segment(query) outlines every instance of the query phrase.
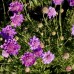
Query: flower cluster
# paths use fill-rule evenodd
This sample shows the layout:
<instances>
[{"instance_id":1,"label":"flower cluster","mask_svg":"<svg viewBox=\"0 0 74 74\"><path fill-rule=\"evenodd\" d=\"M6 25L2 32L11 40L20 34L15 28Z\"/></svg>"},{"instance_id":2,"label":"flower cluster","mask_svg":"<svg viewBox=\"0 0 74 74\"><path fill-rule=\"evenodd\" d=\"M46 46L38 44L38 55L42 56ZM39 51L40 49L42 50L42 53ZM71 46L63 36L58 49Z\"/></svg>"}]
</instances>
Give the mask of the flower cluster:
<instances>
[{"instance_id":1,"label":"flower cluster","mask_svg":"<svg viewBox=\"0 0 74 74\"><path fill-rule=\"evenodd\" d=\"M11 23L11 25L7 25L6 27L2 28L2 32L1 30L0 35L4 38L4 42L0 47L1 48L3 49L2 54L4 57L8 58L9 55L14 55L14 56L18 54L19 51L21 46L20 46L14 38L14 36L18 33L14 30L16 29L14 28L15 27L20 26L24 19L22 14L19 14L19 11L20 13L23 9L23 4L17 1L13 1L15 2L10 3L9 11L11 11L15 14L14 15L10 17ZM15 26L13 27L12 26L12 25Z\"/></svg>"},{"instance_id":2,"label":"flower cluster","mask_svg":"<svg viewBox=\"0 0 74 74\"><path fill-rule=\"evenodd\" d=\"M54 59L54 54L53 54L49 51L44 53L43 50L40 45L40 41L39 38L38 38L35 36L32 37L34 38L31 38L29 43L30 47L30 49L34 52L27 52L23 54L25 55L22 55L20 61L21 59L22 64L23 64L27 67L31 66L35 63L36 59L40 57L41 58L42 58L44 64L48 64L52 62Z\"/></svg>"},{"instance_id":3,"label":"flower cluster","mask_svg":"<svg viewBox=\"0 0 74 74\"><path fill-rule=\"evenodd\" d=\"M10 3L9 11L11 11L15 14L14 15L10 17L11 23L11 25L15 27L20 26L21 26L21 22L22 23L24 19L23 14L19 14L19 12L23 11L23 4L17 1L13 1L15 2Z\"/></svg>"}]
</instances>

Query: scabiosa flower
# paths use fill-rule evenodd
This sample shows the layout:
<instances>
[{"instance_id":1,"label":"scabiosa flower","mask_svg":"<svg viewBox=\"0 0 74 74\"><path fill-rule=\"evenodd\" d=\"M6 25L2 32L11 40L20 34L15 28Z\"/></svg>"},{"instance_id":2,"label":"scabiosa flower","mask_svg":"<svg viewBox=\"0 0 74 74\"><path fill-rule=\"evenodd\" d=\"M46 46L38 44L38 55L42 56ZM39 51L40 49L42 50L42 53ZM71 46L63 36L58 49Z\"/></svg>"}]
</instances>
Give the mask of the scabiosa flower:
<instances>
[{"instance_id":1,"label":"scabiosa flower","mask_svg":"<svg viewBox=\"0 0 74 74\"><path fill-rule=\"evenodd\" d=\"M61 5L63 1L64 0L53 0L53 3L56 5Z\"/></svg>"},{"instance_id":2,"label":"scabiosa flower","mask_svg":"<svg viewBox=\"0 0 74 74\"><path fill-rule=\"evenodd\" d=\"M6 51L2 50L2 56L6 58L8 58L9 55Z\"/></svg>"},{"instance_id":3,"label":"scabiosa flower","mask_svg":"<svg viewBox=\"0 0 74 74\"><path fill-rule=\"evenodd\" d=\"M33 50L37 49L40 45L40 41L39 38L38 38L35 36L32 37L34 38L31 38L29 43L28 44L30 45L30 49Z\"/></svg>"},{"instance_id":4,"label":"scabiosa flower","mask_svg":"<svg viewBox=\"0 0 74 74\"><path fill-rule=\"evenodd\" d=\"M15 28L14 30L11 25L7 25L4 29L3 27L2 30L0 33L2 36L2 37L6 39L13 38L15 34L18 34L15 32Z\"/></svg>"},{"instance_id":5,"label":"scabiosa flower","mask_svg":"<svg viewBox=\"0 0 74 74\"><path fill-rule=\"evenodd\" d=\"M20 59L23 65L25 65L27 67L32 66L34 64L36 59L35 60L34 54L30 52L26 52L25 54L24 52L24 56L23 54Z\"/></svg>"},{"instance_id":6,"label":"scabiosa flower","mask_svg":"<svg viewBox=\"0 0 74 74\"><path fill-rule=\"evenodd\" d=\"M74 0L69 0L69 2L70 6L74 6Z\"/></svg>"},{"instance_id":7,"label":"scabiosa flower","mask_svg":"<svg viewBox=\"0 0 74 74\"><path fill-rule=\"evenodd\" d=\"M7 39L9 40L5 40L4 44L0 46L1 48L5 50L5 51L11 55L15 55L13 56L17 55L19 50L20 50L20 46L16 41L15 39Z\"/></svg>"},{"instance_id":8,"label":"scabiosa flower","mask_svg":"<svg viewBox=\"0 0 74 74\"><path fill-rule=\"evenodd\" d=\"M23 9L23 4L17 1L13 1L13 2L8 5L10 5L9 10L10 11L17 12L21 12Z\"/></svg>"},{"instance_id":9,"label":"scabiosa flower","mask_svg":"<svg viewBox=\"0 0 74 74\"><path fill-rule=\"evenodd\" d=\"M38 48L33 51L34 56L37 58L42 56L43 51L41 47Z\"/></svg>"},{"instance_id":10,"label":"scabiosa flower","mask_svg":"<svg viewBox=\"0 0 74 74\"><path fill-rule=\"evenodd\" d=\"M74 24L71 29L71 35L74 35Z\"/></svg>"},{"instance_id":11,"label":"scabiosa flower","mask_svg":"<svg viewBox=\"0 0 74 74\"><path fill-rule=\"evenodd\" d=\"M50 6L49 9L48 14L47 14L50 20L53 16L53 19L55 17L57 13L55 9L56 8L54 8Z\"/></svg>"},{"instance_id":12,"label":"scabiosa flower","mask_svg":"<svg viewBox=\"0 0 74 74\"><path fill-rule=\"evenodd\" d=\"M43 53L42 57L43 61L44 64L48 64L52 62L53 61L55 56L54 57L54 53L53 55L50 51Z\"/></svg>"},{"instance_id":13,"label":"scabiosa flower","mask_svg":"<svg viewBox=\"0 0 74 74\"><path fill-rule=\"evenodd\" d=\"M24 19L22 14L18 14L14 13L14 15L10 17L11 21L11 25L13 25L15 27L20 26Z\"/></svg>"}]
</instances>

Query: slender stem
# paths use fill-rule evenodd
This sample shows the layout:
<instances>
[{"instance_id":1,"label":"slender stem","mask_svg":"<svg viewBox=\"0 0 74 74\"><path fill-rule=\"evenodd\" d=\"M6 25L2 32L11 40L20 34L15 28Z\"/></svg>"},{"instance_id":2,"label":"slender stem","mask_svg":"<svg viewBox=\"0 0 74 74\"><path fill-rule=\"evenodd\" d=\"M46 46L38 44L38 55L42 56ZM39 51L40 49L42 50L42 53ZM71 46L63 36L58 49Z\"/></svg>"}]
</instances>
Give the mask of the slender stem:
<instances>
[{"instance_id":1,"label":"slender stem","mask_svg":"<svg viewBox=\"0 0 74 74\"><path fill-rule=\"evenodd\" d=\"M61 9L62 5L60 5L59 17L59 19L60 31L61 32L60 34L62 37L62 30L61 19Z\"/></svg>"},{"instance_id":2,"label":"slender stem","mask_svg":"<svg viewBox=\"0 0 74 74\"><path fill-rule=\"evenodd\" d=\"M6 19L5 15L6 15L5 9L4 0L2 0L4 12L4 25L6 23Z\"/></svg>"}]
</instances>

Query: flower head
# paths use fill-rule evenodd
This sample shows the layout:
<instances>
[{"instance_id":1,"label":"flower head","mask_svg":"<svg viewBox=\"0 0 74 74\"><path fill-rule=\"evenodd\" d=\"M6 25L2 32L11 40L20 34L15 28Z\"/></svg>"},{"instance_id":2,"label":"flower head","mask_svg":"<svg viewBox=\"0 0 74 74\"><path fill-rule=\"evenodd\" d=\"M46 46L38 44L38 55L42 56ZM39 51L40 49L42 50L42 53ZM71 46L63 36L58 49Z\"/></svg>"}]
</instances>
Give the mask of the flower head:
<instances>
[{"instance_id":1,"label":"flower head","mask_svg":"<svg viewBox=\"0 0 74 74\"><path fill-rule=\"evenodd\" d=\"M15 34L18 34L15 32L15 28L14 30L11 25L7 25L4 29L3 27L2 30L0 33L2 36L2 37L6 39L13 38Z\"/></svg>"},{"instance_id":2,"label":"flower head","mask_svg":"<svg viewBox=\"0 0 74 74\"><path fill-rule=\"evenodd\" d=\"M44 64L48 64L52 62L53 61L55 56L54 57L54 53L53 55L50 51L43 53L42 57L43 61Z\"/></svg>"},{"instance_id":3,"label":"flower head","mask_svg":"<svg viewBox=\"0 0 74 74\"><path fill-rule=\"evenodd\" d=\"M69 0L69 2L70 6L74 6L74 0Z\"/></svg>"},{"instance_id":4,"label":"flower head","mask_svg":"<svg viewBox=\"0 0 74 74\"><path fill-rule=\"evenodd\" d=\"M13 1L13 2L8 5L10 5L9 10L10 11L17 12L21 12L23 9L23 4L17 1Z\"/></svg>"},{"instance_id":5,"label":"flower head","mask_svg":"<svg viewBox=\"0 0 74 74\"><path fill-rule=\"evenodd\" d=\"M56 8L50 7L49 6L49 10L47 16L48 14L48 16L50 20L53 16L53 19L55 17L57 13L55 9Z\"/></svg>"},{"instance_id":6,"label":"flower head","mask_svg":"<svg viewBox=\"0 0 74 74\"><path fill-rule=\"evenodd\" d=\"M64 0L53 0L53 3L56 5L61 5Z\"/></svg>"},{"instance_id":7,"label":"flower head","mask_svg":"<svg viewBox=\"0 0 74 74\"><path fill-rule=\"evenodd\" d=\"M11 55L17 55L19 50L20 50L20 46L16 41L15 39L7 39L9 40L5 40L4 44L0 46L0 47L4 49L4 51L5 51Z\"/></svg>"},{"instance_id":8,"label":"flower head","mask_svg":"<svg viewBox=\"0 0 74 74\"><path fill-rule=\"evenodd\" d=\"M43 51L41 47L38 48L33 51L34 56L37 58L42 56Z\"/></svg>"},{"instance_id":9,"label":"flower head","mask_svg":"<svg viewBox=\"0 0 74 74\"><path fill-rule=\"evenodd\" d=\"M2 56L6 58L8 58L9 55L6 51L2 50Z\"/></svg>"},{"instance_id":10,"label":"flower head","mask_svg":"<svg viewBox=\"0 0 74 74\"><path fill-rule=\"evenodd\" d=\"M11 21L11 24L15 27L20 26L24 19L22 14L18 14L14 13L14 15L10 17Z\"/></svg>"},{"instance_id":11,"label":"flower head","mask_svg":"<svg viewBox=\"0 0 74 74\"><path fill-rule=\"evenodd\" d=\"M71 29L71 35L74 35L74 24Z\"/></svg>"},{"instance_id":12,"label":"flower head","mask_svg":"<svg viewBox=\"0 0 74 74\"><path fill-rule=\"evenodd\" d=\"M25 65L27 67L31 66L35 63L35 59L34 54L30 52L26 52L25 54L24 52L24 56L23 54L20 59L23 65Z\"/></svg>"},{"instance_id":13,"label":"flower head","mask_svg":"<svg viewBox=\"0 0 74 74\"><path fill-rule=\"evenodd\" d=\"M30 45L30 49L33 50L37 49L40 45L40 41L39 38L38 38L35 36L32 37L34 38L31 38L29 43L28 44Z\"/></svg>"}]
</instances>

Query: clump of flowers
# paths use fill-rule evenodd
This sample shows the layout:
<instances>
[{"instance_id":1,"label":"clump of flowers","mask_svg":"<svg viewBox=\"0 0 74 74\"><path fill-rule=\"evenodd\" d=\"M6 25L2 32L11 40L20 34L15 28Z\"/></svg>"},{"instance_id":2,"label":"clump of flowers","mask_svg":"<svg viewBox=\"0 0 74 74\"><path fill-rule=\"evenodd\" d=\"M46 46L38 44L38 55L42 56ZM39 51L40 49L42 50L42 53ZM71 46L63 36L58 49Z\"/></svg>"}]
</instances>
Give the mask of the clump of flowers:
<instances>
[{"instance_id":1,"label":"clump of flowers","mask_svg":"<svg viewBox=\"0 0 74 74\"><path fill-rule=\"evenodd\" d=\"M50 6L49 9L48 14L47 14L50 20L53 16L53 19L55 17L57 13L55 9L56 8L54 8Z\"/></svg>"},{"instance_id":2,"label":"clump of flowers","mask_svg":"<svg viewBox=\"0 0 74 74\"><path fill-rule=\"evenodd\" d=\"M40 42L39 38L38 38L35 36L32 37L34 38L31 38L29 43L28 44L30 45L30 49L33 50L38 49L36 48L40 47Z\"/></svg>"},{"instance_id":3,"label":"clump of flowers","mask_svg":"<svg viewBox=\"0 0 74 74\"><path fill-rule=\"evenodd\" d=\"M53 3L56 5L61 5L64 0L53 0Z\"/></svg>"},{"instance_id":4,"label":"clump of flowers","mask_svg":"<svg viewBox=\"0 0 74 74\"><path fill-rule=\"evenodd\" d=\"M13 2L8 5L10 5L9 10L9 11L16 12L21 12L23 9L23 4L17 1L13 1Z\"/></svg>"},{"instance_id":5,"label":"clump of flowers","mask_svg":"<svg viewBox=\"0 0 74 74\"><path fill-rule=\"evenodd\" d=\"M26 67L31 66L35 63L36 59L40 58L38 57L42 58L44 64L48 64L52 62L54 59L54 53L53 55L50 51L46 52L43 52L43 50L40 45L40 41L39 38L38 38L35 36L34 35L32 39L31 37L29 44L31 48L31 50L34 52L30 53L32 52L23 53L25 54L21 56L22 65L23 63ZM30 54L31 54L31 55L30 56Z\"/></svg>"},{"instance_id":6,"label":"clump of flowers","mask_svg":"<svg viewBox=\"0 0 74 74\"><path fill-rule=\"evenodd\" d=\"M35 60L34 54L30 52L26 52L26 53L23 54L25 55L22 55L20 60L23 62L21 63L27 67L32 66L35 62L36 58Z\"/></svg>"},{"instance_id":7,"label":"clump of flowers","mask_svg":"<svg viewBox=\"0 0 74 74\"><path fill-rule=\"evenodd\" d=\"M55 56L54 57L54 53L53 55L49 50L48 52L44 52L42 56L43 62L44 64L48 64L52 62L53 61Z\"/></svg>"},{"instance_id":8,"label":"clump of flowers","mask_svg":"<svg viewBox=\"0 0 74 74\"><path fill-rule=\"evenodd\" d=\"M18 14L14 13L14 15L10 17L11 21L11 25L13 25L15 27L20 26L24 19L22 14Z\"/></svg>"},{"instance_id":9,"label":"clump of flowers","mask_svg":"<svg viewBox=\"0 0 74 74\"><path fill-rule=\"evenodd\" d=\"M13 29L11 25L7 25L4 29L3 27L2 30L0 33L1 36L5 39L13 38L15 34L16 34L18 33L14 30L16 29Z\"/></svg>"},{"instance_id":10,"label":"clump of flowers","mask_svg":"<svg viewBox=\"0 0 74 74\"><path fill-rule=\"evenodd\" d=\"M0 46L2 49L11 55L15 55L13 56L17 55L19 50L20 50L20 46L15 39L7 39L9 40L5 40L4 44Z\"/></svg>"}]
</instances>

